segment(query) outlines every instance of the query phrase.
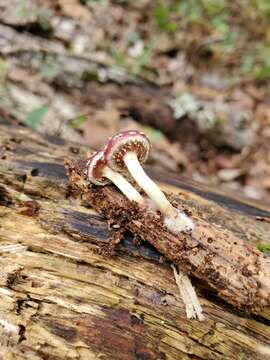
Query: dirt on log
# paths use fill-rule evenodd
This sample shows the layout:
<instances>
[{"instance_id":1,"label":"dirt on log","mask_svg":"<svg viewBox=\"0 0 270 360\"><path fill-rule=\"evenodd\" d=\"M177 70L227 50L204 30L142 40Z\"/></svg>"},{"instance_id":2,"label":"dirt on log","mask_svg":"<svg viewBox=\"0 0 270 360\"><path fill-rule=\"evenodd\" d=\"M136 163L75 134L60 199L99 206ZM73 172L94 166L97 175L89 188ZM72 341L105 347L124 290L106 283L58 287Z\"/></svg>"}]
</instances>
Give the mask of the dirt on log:
<instances>
[{"instance_id":1,"label":"dirt on log","mask_svg":"<svg viewBox=\"0 0 270 360\"><path fill-rule=\"evenodd\" d=\"M270 313L267 308L255 314L250 314L239 310L220 299L205 282L192 279L200 297L206 318L204 322L186 319L185 309L178 292L169 263L157 250L146 242L138 245L131 233L124 233L117 222L109 222L72 191L69 185L64 166L64 159L70 157L85 158L88 149L53 137L43 136L22 126L15 126L0 120L0 250L1 254L0 289L0 359L7 359L208 359L270 359ZM254 248L260 243L269 243L270 211L268 207L236 198L202 186L185 179L160 173L149 167L148 172L176 202L180 203L205 222L216 226L220 232L229 232ZM112 189L115 197L120 195ZM115 255L110 255L113 246Z\"/></svg>"}]
</instances>

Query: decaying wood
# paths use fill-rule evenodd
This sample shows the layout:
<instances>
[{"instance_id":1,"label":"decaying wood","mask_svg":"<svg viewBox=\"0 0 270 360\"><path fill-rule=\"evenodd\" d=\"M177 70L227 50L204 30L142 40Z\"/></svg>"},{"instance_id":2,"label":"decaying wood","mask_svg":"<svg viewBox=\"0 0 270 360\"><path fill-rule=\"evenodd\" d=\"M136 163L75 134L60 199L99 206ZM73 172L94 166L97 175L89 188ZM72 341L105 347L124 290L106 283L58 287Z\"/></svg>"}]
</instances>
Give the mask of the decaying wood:
<instances>
[{"instance_id":1,"label":"decaying wood","mask_svg":"<svg viewBox=\"0 0 270 360\"><path fill-rule=\"evenodd\" d=\"M180 300L171 269L165 258L146 242L137 246L130 234L123 234L119 227L125 220L122 214L115 222L109 222L91 208L84 197L83 202L71 192L63 165L64 159L70 156L81 158L86 157L87 149L55 138L43 136L23 127L14 127L1 122L0 127L0 264L0 331L1 337L0 358L5 359L211 359L270 359L270 341L269 312L267 308L255 315L242 312L222 301L202 281L192 280L198 290L206 318L204 322L186 320L184 305ZM269 218L269 208L233 198L203 187L186 180L159 173L148 166L147 170L154 179L158 181L177 206L187 208L196 220L209 224L220 234L221 230L248 242L253 248L259 243L269 243L269 222L256 219ZM125 204L120 194L112 187L105 187L104 193ZM105 253L109 244L117 242L114 256ZM143 227L138 225L137 233L143 234ZM165 239L160 238L162 245Z\"/></svg>"},{"instance_id":2,"label":"decaying wood","mask_svg":"<svg viewBox=\"0 0 270 360\"><path fill-rule=\"evenodd\" d=\"M255 311L270 304L270 260L259 251L248 245L246 241L237 236L232 232L219 227L201 218L200 214L181 203L177 205L181 212L186 212L192 218L194 225L193 231L185 232L176 235L168 231L164 224L163 215L146 209L135 203L131 204L127 198L120 194L111 186L92 186L85 177L86 159L67 166L72 185L79 187L84 192L88 202L99 212L103 214L112 221L122 225L133 233L146 240L161 252L164 256L180 266L186 271L205 281L218 292L218 295L233 305ZM177 202L176 196L173 201Z\"/></svg>"}]
</instances>

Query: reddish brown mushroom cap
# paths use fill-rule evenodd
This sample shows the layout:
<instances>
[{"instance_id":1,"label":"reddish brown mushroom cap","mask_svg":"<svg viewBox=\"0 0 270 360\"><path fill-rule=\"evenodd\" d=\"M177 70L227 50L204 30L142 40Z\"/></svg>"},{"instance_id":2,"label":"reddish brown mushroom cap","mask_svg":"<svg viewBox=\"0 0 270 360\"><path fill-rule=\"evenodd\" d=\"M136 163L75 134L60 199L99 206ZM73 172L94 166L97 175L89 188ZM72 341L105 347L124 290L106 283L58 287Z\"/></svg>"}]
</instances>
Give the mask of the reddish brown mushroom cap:
<instances>
[{"instance_id":1,"label":"reddish brown mushroom cap","mask_svg":"<svg viewBox=\"0 0 270 360\"><path fill-rule=\"evenodd\" d=\"M114 170L119 171L125 169L125 165L123 159L126 153L130 152L134 152L137 156L140 163L144 163L148 156L151 146L151 144L147 136L143 133L137 130L127 130L119 133L111 138L108 143L104 151L104 157L109 166Z\"/></svg>"},{"instance_id":2,"label":"reddish brown mushroom cap","mask_svg":"<svg viewBox=\"0 0 270 360\"><path fill-rule=\"evenodd\" d=\"M104 152L102 151L97 151L90 157L87 163L86 168L86 173L87 179L91 182L96 185L105 185L110 183L110 181L103 176L102 173L103 169L106 165L106 161L104 159Z\"/></svg>"}]
</instances>

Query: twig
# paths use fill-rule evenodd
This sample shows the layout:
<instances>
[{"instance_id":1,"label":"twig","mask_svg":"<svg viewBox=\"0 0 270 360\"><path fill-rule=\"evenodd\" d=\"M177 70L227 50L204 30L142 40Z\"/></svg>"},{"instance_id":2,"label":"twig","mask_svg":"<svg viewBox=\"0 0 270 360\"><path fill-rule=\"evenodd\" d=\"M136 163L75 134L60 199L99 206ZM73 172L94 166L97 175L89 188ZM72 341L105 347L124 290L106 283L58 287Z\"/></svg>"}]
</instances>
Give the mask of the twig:
<instances>
[{"instance_id":1,"label":"twig","mask_svg":"<svg viewBox=\"0 0 270 360\"><path fill-rule=\"evenodd\" d=\"M190 280L188 276L181 271L179 265L178 268L178 272L176 268L173 264L171 266L173 270L175 278L176 283L179 289L180 294L185 305L186 309L187 318L189 319L194 318L198 318L199 321L203 321L205 318L202 312L202 308L194 288L192 285Z\"/></svg>"}]
</instances>

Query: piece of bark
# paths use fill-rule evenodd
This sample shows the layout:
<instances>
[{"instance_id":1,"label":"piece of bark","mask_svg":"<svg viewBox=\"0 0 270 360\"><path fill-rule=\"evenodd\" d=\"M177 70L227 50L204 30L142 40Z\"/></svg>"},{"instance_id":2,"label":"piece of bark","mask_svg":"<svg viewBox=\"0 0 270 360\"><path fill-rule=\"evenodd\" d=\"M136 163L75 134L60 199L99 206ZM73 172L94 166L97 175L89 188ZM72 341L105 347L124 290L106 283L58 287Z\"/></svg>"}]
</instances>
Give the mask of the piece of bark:
<instances>
[{"instance_id":1,"label":"piece of bark","mask_svg":"<svg viewBox=\"0 0 270 360\"><path fill-rule=\"evenodd\" d=\"M126 235L116 249L118 255L113 257L98 253L101 245L108 244L115 238L116 224L110 223L109 229L106 219L71 197L63 162L67 156L72 155L75 145L80 157L84 157L87 149L55 138L43 136L26 128L10 126L0 121L0 245L20 244L28 248L17 253L2 252L0 259L0 318L5 326L0 326L0 359L128 359L266 359L270 358L270 342L269 311L265 310L256 316L243 313L223 302L212 293L206 285L193 279L193 283L199 291L206 319L205 323L186 319L185 308L180 299L170 266L159 253L145 242L140 247L133 244L131 235ZM183 179L155 172L148 167L149 174L156 180L162 180L163 189L174 194L175 199L180 199L185 206L198 213L209 223L214 223L233 232L239 238L247 238L252 247L261 242L269 242L269 223L256 220L256 216L269 218L269 209L264 206L237 200ZM118 198L119 193L110 188Z\"/></svg>"}]
</instances>

